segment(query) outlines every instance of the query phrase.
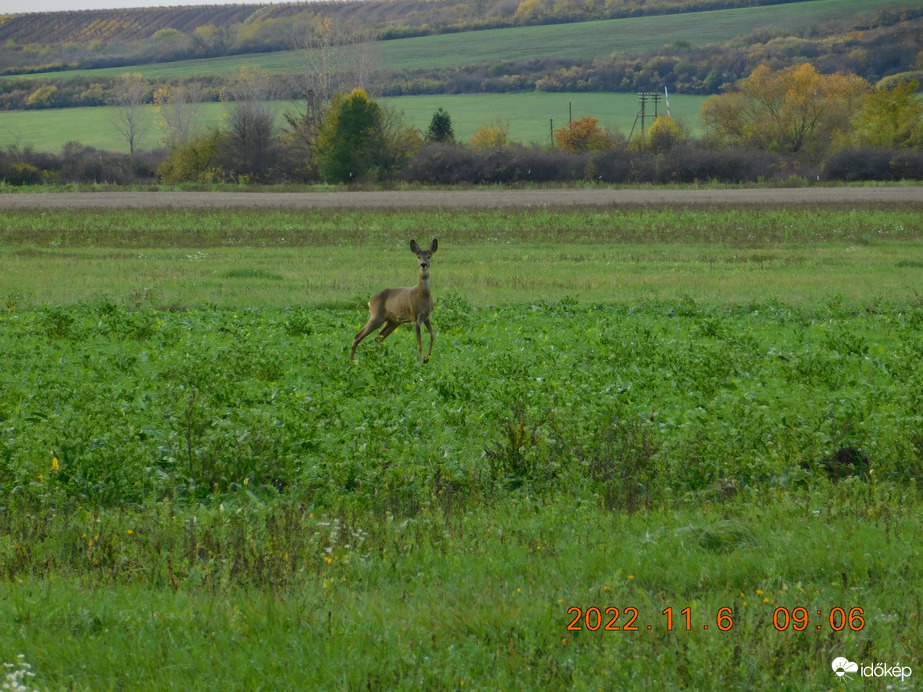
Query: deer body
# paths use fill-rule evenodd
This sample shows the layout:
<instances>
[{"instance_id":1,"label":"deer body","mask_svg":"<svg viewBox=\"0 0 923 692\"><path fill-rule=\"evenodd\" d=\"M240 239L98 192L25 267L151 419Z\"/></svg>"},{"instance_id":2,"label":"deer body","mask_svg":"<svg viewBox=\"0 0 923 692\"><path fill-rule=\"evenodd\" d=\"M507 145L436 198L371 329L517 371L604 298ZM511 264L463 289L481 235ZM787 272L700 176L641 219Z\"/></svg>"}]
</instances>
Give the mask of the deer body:
<instances>
[{"instance_id":1,"label":"deer body","mask_svg":"<svg viewBox=\"0 0 923 692\"><path fill-rule=\"evenodd\" d=\"M387 338L401 323L412 322L415 328L418 350L419 362L424 363L431 356L434 340L434 333L429 319L434 305L431 289L429 270L432 256L436 251L439 243L434 239L428 251L417 245L415 240L410 241L410 250L416 254L419 264L419 280L417 286L386 289L372 296L369 302L370 317L367 323L354 337L351 348L350 361L354 359L356 349L360 342L382 325L385 325L375 339L377 343ZM427 327L430 337L429 349L425 358L423 354L422 331L423 326Z\"/></svg>"}]
</instances>

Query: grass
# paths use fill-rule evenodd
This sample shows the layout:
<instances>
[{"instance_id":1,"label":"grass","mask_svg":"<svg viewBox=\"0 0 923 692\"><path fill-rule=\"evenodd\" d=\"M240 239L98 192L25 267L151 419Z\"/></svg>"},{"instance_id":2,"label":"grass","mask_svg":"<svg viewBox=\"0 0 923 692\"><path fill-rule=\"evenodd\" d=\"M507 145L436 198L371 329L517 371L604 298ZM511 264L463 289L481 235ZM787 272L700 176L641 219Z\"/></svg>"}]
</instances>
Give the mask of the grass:
<instances>
[{"instance_id":1,"label":"grass","mask_svg":"<svg viewBox=\"0 0 923 692\"><path fill-rule=\"evenodd\" d=\"M606 514L575 497L542 506L522 500L454 516L433 508L408 521L362 521L353 528L370 532L361 546L336 549L332 563L311 569L294 587L234 587L189 583L196 575L180 576L178 586L117 585L88 571L88 577L29 578L5 586L1 631L9 652L26 651L42 686L55 687L64 679L77 689L153 688L198 690L220 683L239 690L273 686L295 689L368 686L374 689L432 689L450 687L524 689L613 686L624 689L729 687L739 689L781 684L804 689L828 689L835 684L829 661L841 654L866 665L878 660L912 664L918 640L918 606L900 573L920 570L919 558L900 544L914 537L913 508L884 509L880 500L857 501L837 489L805 508L794 499L750 501L756 506L743 511L738 503L709 519L699 510L674 510L627 517ZM730 520L753 531L755 544L716 550L687 542L689 526L721 524L721 516L745 511L753 520ZM568 631L569 608L637 608L639 631ZM810 607L813 616L807 631L775 631L772 612L779 607ZM829 629L829 610L862 607L866 624L858 631ZM725 633L716 628L719 609L731 608L733 626ZM687 631L679 610L689 606L694 630ZM668 631L663 609L674 608L673 631ZM332 520L319 517L304 528L316 530ZM854 538L845 544L836 540L847 533Z\"/></svg>"},{"instance_id":2,"label":"grass","mask_svg":"<svg viewBox=\"0 0 923 692\"><path fill-rule=\"evenodd\" d=\"M758 210L724 209L628 209L612 215L604 210L406 211L401 213L237 210L197 211L36 211L7 213L0 237L0 269L24 305L61 304L108 295L124 304L142 295L161 305L240 307L362 305L378 285L404 285L414 277L407 239L414 236L423 243L436 234L445 247L437 259L437 286L466 295L477 304L508 304L578 295L582 301L637 301L685 295L714 304L758 301L768 293L788 302L822 302L839 294L852 302L872 295L906 297L916 282L921 257L919 213L913 207L872 209L795 207ZM79 267L79 281L62 282L59 277L72 275Z\"/></svg>"},{"instance_id":3,"label":"grass","mask_svg":"<svg viewBox=\"0 0 923 692\"><path fill-rule=\"evenodd\" d=\"M337 212L53 211L5 214L0 246L0 573L0 660L35 674L26 683L37 689L590 689L829 689L838 684L832 659L914 666L920 647L919 551L908 550L920 530L922 465L919 270L922 241L917 208L792 208ZM436 341L433 361L421 368L406 327L381 344L363 342L352 365L347 352L370 291L413 281L407 236L441 239L433 268ZM870 466L828 478L824 465L847 447L862 451ZM805 628L773 626L779 607L809 615ZM148 264L179 272L181 287L151 284ZM618 631L597 630L593 609L619 608Z\"/></svg>"},{"instance_id":4,"label":"grass","mask_svg":"<svg viewBox=\"0 0 923 692\"><path fill-rule=\"evenodd\" d=\"M639 108L635 94L526 92L515 94L480 94L440 96L415 96L379 99L381 103L387 104L404 113L409 124L425 132L436 109L443 106L451 114L456 137L466 143L479 127L500 123L507 124L510 141L546 145L550 142L549 119L553 119L555 128L566 126L571 108L575 119L587 114L597 117L602 125L627 136L630 132ZM39 151L60 152L66 143L76 140L82 144L106 151L128 152L128 145L114 124L114 109L109 107L54 109L38 111L8 111L0 113L0 146L29 146ZM695 96L670 96L671 114L685 124L693 134L700 134L699 109L705 97ZM159 147L158 117L151 106L142 127L139 148L147 150ZM220 124L225 112L224 104L210 103L201 105L199 112L199 128ZM293 109L293 104L278 103L278 126L284 126L282 112Z\"/></svg>"}]
</instances>

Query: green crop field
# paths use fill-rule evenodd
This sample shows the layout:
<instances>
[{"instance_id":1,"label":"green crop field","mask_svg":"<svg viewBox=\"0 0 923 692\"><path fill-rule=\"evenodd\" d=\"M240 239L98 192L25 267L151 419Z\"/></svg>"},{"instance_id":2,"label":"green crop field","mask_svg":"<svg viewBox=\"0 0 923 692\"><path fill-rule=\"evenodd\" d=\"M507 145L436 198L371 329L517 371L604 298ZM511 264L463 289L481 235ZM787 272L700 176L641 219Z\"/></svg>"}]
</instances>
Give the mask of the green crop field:
<instances>
[{"instance_id":1,"label":"green crop field","mask_svg":"<svg viewBox=\"0 0 923 692\"><path fill-rule=\"evenodd\" d=\"M383 69L446 68L478 63L549 57L602 58L616 52L629 54L650 51L679 40L688 41L695 45L726 41L764 29L796 34L807 25L848 25L875 9L889 7L897 11L918 6L917 0L883 0L871 6L864 0L813 0L771 6L586 22L464 32L387 41L380 44L380 63ZM301 60L296 51L286 51L183 61L179 62L73 71L67 75L117 75L128 71L141 73L150 78L229 73L243 66L264 68L276 72L291 72L300 70ZM61 77L62 73L47 73L47 77Z\"/></svg>"},{"instance_id":2,"label":"green crop field","mask_svg":"<svg viewBox=\"0 0 923 692\"><path fill-rule=\"evenodd\" d=\"M556 128L566 125L572 109L574 118L590 115L599 119L602 125L627 136L630 132L639 108L637 96L633 94L528 92L517 94L487 94L420 96L379 99L405 114L409 124L425 131L435 110L442 106L451 114L457 139L465 143L479 127L500 123L508 127L510 141L547 145L550 141L550 119ZM128 152L128 144L114 125L114 108L74 108L36 111L0 111L0 146L30 146L37 150L57 152L68 142L73 141L102 150ZM684 123L694 135L700 132L699 108L705 97L673 95L669 98L672 116ZM158 148L160 136L156 114L151 106L140 142L140 149ZM202 104L199 113L200 128L219 124L225 111L223 104ZM295 104L279 102L279 126L284 124L281 113L297 108ZM665 104L661 101L660 112L664 112Z\"/></svg>"},{"instance_id":3,"label":"green crop field","mask_svg":"<svg viewBox=\"0 0 923 692\"><path fill-rule=\"evenodd\" d=\"M831 689L840 684L913 688L921 650L918 537L923 507L922 218L917 207L839 206L387 211L173 210L46 210L5 213L0 233L0 650L5 678L35 689ZM431 362L419 366L412 331L404 326L383 343L365 340L350 364L348 345L367 317L364 302L381 287L413 284L417 267L406 243L440 238L433 264L435 348ZM844 682L831 664L842 656L858 666Z\"/></svg>"}]
</instances>

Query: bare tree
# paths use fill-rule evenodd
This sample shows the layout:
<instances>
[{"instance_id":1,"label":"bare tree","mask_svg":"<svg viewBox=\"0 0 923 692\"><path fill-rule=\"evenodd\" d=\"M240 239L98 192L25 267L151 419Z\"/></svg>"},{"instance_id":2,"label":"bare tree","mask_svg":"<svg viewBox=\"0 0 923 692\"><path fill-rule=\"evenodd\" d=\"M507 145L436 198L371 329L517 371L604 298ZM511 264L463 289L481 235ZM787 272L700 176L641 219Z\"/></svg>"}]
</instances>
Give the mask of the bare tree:
<instances>
[{"instance_id":1,"label":"bare tree","mask_svg":"<svg viewBox=\"0 0 923 692\"><path fill-rule=\"evenodd\" d=\"M141 73L125 73L119 77L110 97L110 105L114 106L113 123L128 144L130 156L132 157L142 135L145 123L144 108L147 101L149 88Z\"/></svg>"},{"instance_id":2,"label":"bare tree","mask_svg":"<svg viewBox=\"0 0 923 692\"><path fill-rule=\"evenodd\" d=\"M377 54L377 43L370 31L352 31L328 17L313 25L305 25L302 31L297 32L294 43L301 56L302 68L296 90L302 94L304 108L302 112L287 113L285 117L288 123L286 138L292 147L291 156L303 160L305 170L309 176L316 174L316 140L324 114L335 93L346 94L357 88L367 91Z\"/></svg>"},{"instance_id":3,"label":"bare tree","mask_svg":"<svg viewBox=\"0 0 923 692\"><path fill-rule=\"evenodd\" d=\"M357 88L367 91L377 52L377 43L371 33L366 31L350 31L348 27L336 23L328 16L315 26L308 26L296 39L296 49L300 51L302 59L301 90L304 95L310 94L314 100L322 104L328 103L335 93L346 93Z\"/></svg>"},{"instance_id":4,"label":"bare tree","mask_svg":"<svg viewBox=\"0 0 923 692\"><path fill-rule=\"evenodd\" d=\"M274 137L277 109L273 84L268 71L258 68L245 68L241 68L232 84L222 95L225 100L230 139L234 148L235 162L239 169L259 176L266 167L268 154Z\"/></svg>"},{"instance_id":5,"label":"bare tree","mask_svg":"<svg viewBox=\"0 0 923 692\"><path fill-rule=\"evenodd\" d=\"M164 136L161 141L166 146L174 148L188 142L195 133L197 124L199 106L201 102L201 85L194 81L187 84L176 86L164 86L154 91L154 103L160 117L164 131Z\"/></svg>"}]
</instances>

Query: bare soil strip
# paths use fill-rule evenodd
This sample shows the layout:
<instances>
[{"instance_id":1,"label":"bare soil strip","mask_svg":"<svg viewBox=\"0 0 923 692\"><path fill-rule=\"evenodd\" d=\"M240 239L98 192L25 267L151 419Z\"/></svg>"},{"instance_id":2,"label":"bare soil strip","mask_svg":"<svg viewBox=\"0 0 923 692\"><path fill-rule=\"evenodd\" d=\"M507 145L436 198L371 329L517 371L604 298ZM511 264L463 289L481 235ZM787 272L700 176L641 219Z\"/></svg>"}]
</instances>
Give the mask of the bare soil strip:
<instances>
[{"instance_id":1,"label":"bare soil strip","mask_svg":"<svg viewBox=\"0 0 923 692\"><path fill-rule=\"evenodd\" d=\"M240 208L249 207L283 209L418 208L518 208L569 206L668 205L720 205L853 204L858 203L889 204L923 203L923 186L891 186L887 187L836 187L733 189L551 189L525 190L384 191L298 192L119 192L0 194L0 210L91 208Z\"/></svg>"}]
</instances>

